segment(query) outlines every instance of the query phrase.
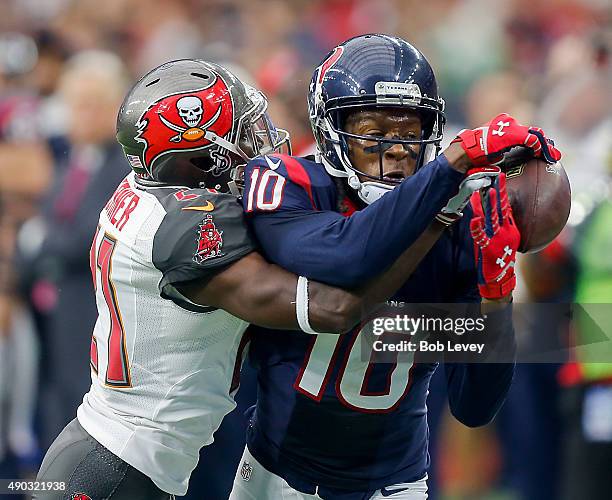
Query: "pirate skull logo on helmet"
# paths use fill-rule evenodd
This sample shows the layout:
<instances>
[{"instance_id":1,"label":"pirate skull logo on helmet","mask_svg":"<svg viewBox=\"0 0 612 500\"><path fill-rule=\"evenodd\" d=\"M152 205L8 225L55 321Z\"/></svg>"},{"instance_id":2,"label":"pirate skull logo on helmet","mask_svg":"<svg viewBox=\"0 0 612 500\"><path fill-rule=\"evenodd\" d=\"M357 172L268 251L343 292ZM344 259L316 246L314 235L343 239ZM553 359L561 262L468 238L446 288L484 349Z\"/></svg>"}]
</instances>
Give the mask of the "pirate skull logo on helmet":
<instances>
[{"instance_id":1,"label":"pirate skull logo on helmet","mask_svg":"<svg viewBox=\"0 0 612 500\"><path fill-rule=\"evenodd\" d=\"M195 127L200 123L203 113L203 107L201 99L196 96L185 96L178 100L176 104L179 115L185 124L189 127Z\"/></svg>"}]
</instances>

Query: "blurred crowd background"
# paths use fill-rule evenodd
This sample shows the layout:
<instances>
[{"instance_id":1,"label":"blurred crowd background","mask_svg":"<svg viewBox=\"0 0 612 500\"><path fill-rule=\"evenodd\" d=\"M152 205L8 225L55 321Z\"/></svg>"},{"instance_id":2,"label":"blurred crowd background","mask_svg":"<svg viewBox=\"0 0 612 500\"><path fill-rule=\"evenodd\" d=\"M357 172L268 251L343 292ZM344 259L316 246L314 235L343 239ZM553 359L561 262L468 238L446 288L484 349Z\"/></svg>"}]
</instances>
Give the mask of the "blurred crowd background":
<instances>
[{"instance_id":1,"label":"blurred crowd background","mask_svg":"<svg viewBox=\"0 0 612 500\"><path fill-rule=\"evenodd\" d=\"M90 383L88 360L91 331L96 317L88 255L100 208L129 169L114 138L116 111L130 84L150 69L167 60L194 56L220 62L267 93L274 122L290 131L296 155L313 151L305 97L312 71L328 51L344 39L370 31L400 35L421 49L437 71L440 92L447 102L447 142L459 128L478 126L499 112L510 112L522 122L540 125L565 154L563 162L573 186L573 208L567 230L543 252L522 258L518 301L612 303L612 195L609 190L612 167L612 4L607 0L308 0L2 0L0 22L0 478L33 477L48 446L74 413ZM432 444L431 499L610 499L612 462L612 365L571 359L565 363L520 365L506 405L494 423L480 430L467 429L448 417L442 376L433 380L429 403ZM239 396L240 407L229 416L193 477L188 498L210 500L226 499L244 443L244 410L254 399L254 376L247 366ZM557 326L536 313L519 335L554 335ZM576 336L584 335L589 326L577 327Z\"/></svg>"}]
</instances>

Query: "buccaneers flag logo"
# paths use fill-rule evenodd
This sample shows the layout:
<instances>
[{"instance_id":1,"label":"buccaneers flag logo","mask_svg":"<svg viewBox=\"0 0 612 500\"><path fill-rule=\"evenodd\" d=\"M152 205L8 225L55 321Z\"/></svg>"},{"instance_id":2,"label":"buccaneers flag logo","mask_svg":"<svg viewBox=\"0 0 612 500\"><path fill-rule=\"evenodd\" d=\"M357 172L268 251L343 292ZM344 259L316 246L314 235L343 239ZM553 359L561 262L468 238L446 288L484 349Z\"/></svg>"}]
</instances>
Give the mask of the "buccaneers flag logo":
<instances>
[{"instance_id":1,"label":"buccaneers flag logo","mask_svg":"<svg viewBox=\"0 0 612 500\"><path fill-rule=\"evenodd\" d=\"M223 255L221 252L221 248L223 244L223 239L222 237L223 231L219 231L213 221L213 217L209 213L199 226L197 244L198 244L196 252L193 258L194 262L201 264L206 260Z\"/></svg>"},{"instance_id":2,"label":"buccaneers flag logo","mask_svg":"<svg viewBox=\"0 0 612 500\"><path fill-rule=\"evenodd\" d=\"M75 493L71 498L71 500L92 500L91 497L85 494L81 493Z\"/></svg>"},{"instance_id":3,"label":"buccaneers flag logo","mask_svg":"<svg viewBox=\"0 0 612 500\"><path fill-rule=\"evenodd\" d=\"M160 156L170 152L199 150L212 145L211 139L215 136L224 137L233 130L233 107L229 89L221 78L217 77L211 85L201 89L169 95L160 99L148 108L137 123L138 133L135 139L145 145L142 155L145 166L149 169L154 161Z\"/></svg>"}]
</instances>

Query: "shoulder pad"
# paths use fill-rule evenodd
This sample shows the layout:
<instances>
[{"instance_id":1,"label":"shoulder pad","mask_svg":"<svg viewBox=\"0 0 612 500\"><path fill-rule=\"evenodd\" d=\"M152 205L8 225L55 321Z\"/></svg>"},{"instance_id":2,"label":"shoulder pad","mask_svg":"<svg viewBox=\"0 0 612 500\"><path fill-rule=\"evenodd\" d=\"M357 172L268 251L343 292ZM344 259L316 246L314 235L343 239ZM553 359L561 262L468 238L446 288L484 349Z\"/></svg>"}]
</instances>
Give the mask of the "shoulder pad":
<instances>
[{"instance_id":1,"label":"shoulder pad","mask_svg":"<svg viewBox=\"0 0 612 500\"><path fill-rule=\"evenodd\" d=\"M241 205L235 196L211 192L204 189L188 189L166 194L160 201L166 210L166 214L154 238L153 247L153 263L164 275L160 287L166 285L210 276L223 267L254 250L255 246L246 228Z\"/></svg>"},{"instance_id":2,"label":"shoulder pad","mask_svg":"<svg viewBox=\"0 0 612 500\"><path fill-rule=\"evenodd\" d=\"M278 154L268 155L258 157L250 161L247 170L251 170L255 167L264 168L272 170L296 184L307 190L317 189L326 187L333 183L332 179L327 173L322 165L304 158Z\"/></svg>"},{"instance_id":3,"label":"shoulder pad","mask_svg":"<svg viewBox=\"0 0 612 500\"><path fill-rule=\"evenodd\" d=\"M216 192L216 191L204 188L178 188L164 188L163 193L155 193L157 198L164 208L167 214L174 211L199 211L204 212L214 210L216 200L218 206L225 200L232 200L236 201L236 197L230 194Z\"/></svg>"},{"instance_id":4,"label":"shoulder pad","mask_svg":"<svg viewBox=\"0 0 612 500\"><path fill-rule=\"evenodd\" d=\"M333 180L327 173L322 165L303 158L276 154L257 157L249 162L245 171L245 197L252 198L255 193L251 190L260 189L266 191L267 187L262 185L263 174L254 178L254 170L258 169L271 171L284 178L284 183L292 188L285 188L285 191L297 192L296 190L302 191L308 196L310 208L321 209L321 201L328 198L331 193L335 193L335 186ZM251 184L256 180L257 187Z\"/></svg>"}]
</instances>

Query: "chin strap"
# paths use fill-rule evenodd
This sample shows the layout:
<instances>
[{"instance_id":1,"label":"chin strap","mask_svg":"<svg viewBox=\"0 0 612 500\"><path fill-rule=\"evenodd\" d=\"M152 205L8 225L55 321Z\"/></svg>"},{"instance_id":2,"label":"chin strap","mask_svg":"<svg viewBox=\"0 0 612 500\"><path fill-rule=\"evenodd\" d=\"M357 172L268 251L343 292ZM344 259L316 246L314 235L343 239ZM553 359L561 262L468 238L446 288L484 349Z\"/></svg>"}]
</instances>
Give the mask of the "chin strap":
<instances>
[{"instance_id":1,"label":"chin strap","mask_svg":"<svg viewBox=\"0 0 612 500\"><path fill-rule=\"evenodd\" d=\"M361 182L357 176L353 174L354 175L349 176L347 180L349 187L355 190L362 201L368 205L376 201L396 187L381 183L371 181Z\"/></svg>"},{"instance_id":2,"label":"chin strap","mask_svg":"<svg viewBox=\"0 0 612 500\"><path fill-rule=\"evenodd\" d=\"M315 154L315 161L322 164L330 176L346 179L348 186L352 189L356 191L360 199L368 205L376 201L384 195L396 187L379 182L371 181L367 181L363 182L359 180L357 174L343 163L343 170L339 170L330 162L324 156L317 147ZM339 156L341 152L337 150Z\"/></svg>"}]
</instances>

